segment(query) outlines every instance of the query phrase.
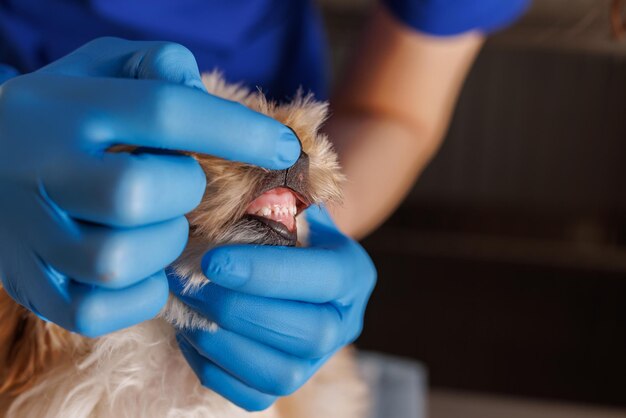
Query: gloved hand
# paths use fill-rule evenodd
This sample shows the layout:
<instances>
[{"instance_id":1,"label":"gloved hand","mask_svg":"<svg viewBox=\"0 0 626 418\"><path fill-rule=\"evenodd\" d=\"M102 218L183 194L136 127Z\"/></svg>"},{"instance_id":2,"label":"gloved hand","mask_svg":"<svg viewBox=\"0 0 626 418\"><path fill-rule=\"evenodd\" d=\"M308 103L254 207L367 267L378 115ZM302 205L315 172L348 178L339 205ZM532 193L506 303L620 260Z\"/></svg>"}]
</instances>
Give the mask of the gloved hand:
<instances>
[{"instance_id":1,"label":"gloved hand","mask_svg":"<svg viewBox=\"0 0 626 418\"><path fill-rule=\"evenodd\" d=\"M67 329L89 336L97 336L147 320L157 314L167 300L168 286L164 269L182 252L187 240L188 224L183 215L199 203L205 189L205 177L199 165L192 158L172 153L106 153L107 147L120 143L143 147L204 153L264 166L271 169L283 169L293 164L299 156L300 146L292 131L274 120L237 104L207 94L202 85L195 60L190 52L179 45L159 42L132 42L104 37L92 42L37 72L13 78L0 86L0 275L4 287L15 300L37 314Z\"/></svg>"},{"instance_id":2,"label":"gloved hand","mask_svg":"<svg viewBox=\"0 0 626 418\"><path fill-rule=\"evenodd\" d=\"M169 271L170 289L191 308L218 324L218 331L183 330L176 336L185 357L203 384L245 409L256 410L267 408L280 396L295 392L336 351L356 338L361 332L365 307L376 281L376 271L368 255L360 245L337 230L325 209L311 207L305 212L310 225L310 248L235 245L215 248L203 256L203 272L212 282L192 293L183 295L179 278Z\"/></svg>"}]
</instances>

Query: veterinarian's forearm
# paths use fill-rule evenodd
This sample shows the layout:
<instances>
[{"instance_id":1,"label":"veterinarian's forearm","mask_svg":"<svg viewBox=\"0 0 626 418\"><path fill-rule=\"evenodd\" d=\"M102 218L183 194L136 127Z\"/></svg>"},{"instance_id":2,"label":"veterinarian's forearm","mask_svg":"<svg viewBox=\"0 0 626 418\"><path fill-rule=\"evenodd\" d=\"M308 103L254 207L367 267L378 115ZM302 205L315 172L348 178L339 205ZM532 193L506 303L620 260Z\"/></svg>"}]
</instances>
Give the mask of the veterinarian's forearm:
<instances>
[{"instance_id":1,"label":"veterinarian's forearm","mask_svg":"<svg viewBox=\"0 0 626 418\"><path fill-rule=\"evenodd\" d=\"M359 51L331 103L334 114L326 128L338 151L344 171L348 178L344 188L344 205L332 209L336 222L347 234L359 238L368 234L383 222L401 202L438 148L445 133L462 84L485 38L476 32L453 37L439 38L424 35L400 24L381 8L377 11L364 37Z\"/></svg>"}]
</instances>

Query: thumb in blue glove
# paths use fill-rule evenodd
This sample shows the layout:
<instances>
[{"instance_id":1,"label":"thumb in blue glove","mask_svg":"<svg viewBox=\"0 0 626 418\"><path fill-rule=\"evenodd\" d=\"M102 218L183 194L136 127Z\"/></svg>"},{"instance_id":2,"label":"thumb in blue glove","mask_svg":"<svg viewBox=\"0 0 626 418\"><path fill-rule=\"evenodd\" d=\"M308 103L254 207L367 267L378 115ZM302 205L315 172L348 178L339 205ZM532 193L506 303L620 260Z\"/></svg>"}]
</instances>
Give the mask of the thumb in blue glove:
<instances>
[{"instance_id":1,"label":"thumb in blue glove","mask_svg":"<svg viewBox=\"0 0 626 418\"><path fill-rule=\"evenodd\" d=\"M163 269L179 256L187 242L188 224L184 216L200 202L206 184L203 171L193 158L171 153L107 153L107 149L119 143L141 147L202 153L277 169L289 167L299 156L300 146L292 131L276 121L232 102L205 93L193 54L180 45L160 42L134 42L104 37L31 74L10 78L0 88L0 276L4 289L21 305L62 327L89 336L97 336L147 320L157 314L168 298L168 285Z\"/></svg>"},{"instance_id":2,"label":"thumb in blue glove","mask_svg":"<svg viewBox=\"0 0 626 418\"><path fill-rule=\"evenodd\" d=\"M376 270L363 247L337 230L325 208L314 206L305 211L310 229L310 246L305 248L241 245L218 247L208 252L203 259L203 271L212 282L190 293L184 292L179 277L168 273L171 291L195 311L218 325L217 331L184 330L179 332L177 339L185 357L203 384L245 409L258 410L268 407L280 396L292 393L305 383L335 352L358 337L362 329L364 311L376 280Z\"/></svg>"}]
</instances>

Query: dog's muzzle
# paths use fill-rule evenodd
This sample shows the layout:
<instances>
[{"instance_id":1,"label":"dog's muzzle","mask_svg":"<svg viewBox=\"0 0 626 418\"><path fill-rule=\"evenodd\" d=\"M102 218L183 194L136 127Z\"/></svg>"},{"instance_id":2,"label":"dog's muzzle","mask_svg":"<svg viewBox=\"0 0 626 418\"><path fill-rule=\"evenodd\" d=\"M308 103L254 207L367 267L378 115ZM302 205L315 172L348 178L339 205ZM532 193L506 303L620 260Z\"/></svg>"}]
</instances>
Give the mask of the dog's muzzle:
<instances>
[{"instance_id":1,"label":"dog's muzzle","mask_svg":"<svg viewBox=\"0 0 626 418\"><path fill-rule=\"evenodd\" d=\"M309 157L305 152L301 152L300 156L294 165L288 169L269 171L260 184L256 192L257 197L250 203L246 211L245 219L263 235L263 244L278 245L295 246L297 242L296 216L309 206L310 201L308 197L309 175Z\"/></svg>"}]
</instances>

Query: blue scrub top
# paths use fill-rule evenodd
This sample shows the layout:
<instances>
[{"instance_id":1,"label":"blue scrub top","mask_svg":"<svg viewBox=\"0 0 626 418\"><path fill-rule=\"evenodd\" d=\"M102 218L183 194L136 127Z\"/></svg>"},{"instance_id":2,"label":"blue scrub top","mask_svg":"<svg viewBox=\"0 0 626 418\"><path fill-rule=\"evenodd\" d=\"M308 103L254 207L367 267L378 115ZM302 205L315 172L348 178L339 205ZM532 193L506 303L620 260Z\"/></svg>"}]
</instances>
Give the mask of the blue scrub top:
<instances>
[{"instance_id":1,"label":"blue scrub top","mask_svg":"<svg viewBox=\"0 0 626 418\"><path fill-rule=\"evenodd\" d=\"M0 62L12 65L22 72L30 72L63 56L92 39L103 36L113 36L137 40L164 40L183 44L195 54L201 72L220 68L230 82L245 82L251 89L259 85L271 97L281 100L293 95L299 86L314 92L321 99L327 99L327 74L326 45L318 11L313 4L314 0L0 0ZM522 12L529 0L384 0L387 6L397 17L415 29L438 35L449 35L476 28L487 31L507 23Z\"/></svg>"},{"instance_id":2,"label":"blue scrub top","mask_svg":"<svg viewBox=\"0 0 626 418\"><path fill-rule=\"evenodd\" d=\"M103 36L113 36L136 40L163 40L183 44L194 53L201 71L209 71L215 68L221 69L230 82L244 82L252 88L259 86L270 96L277 99L283 99L293 95L299 86L312 91L322 99L326 98L327 74L325 42L318 12L310 0L0 0L0 61L13 66L22 72L30 72L65 55L92 39Z\"/></svg>"}]
</instances>

